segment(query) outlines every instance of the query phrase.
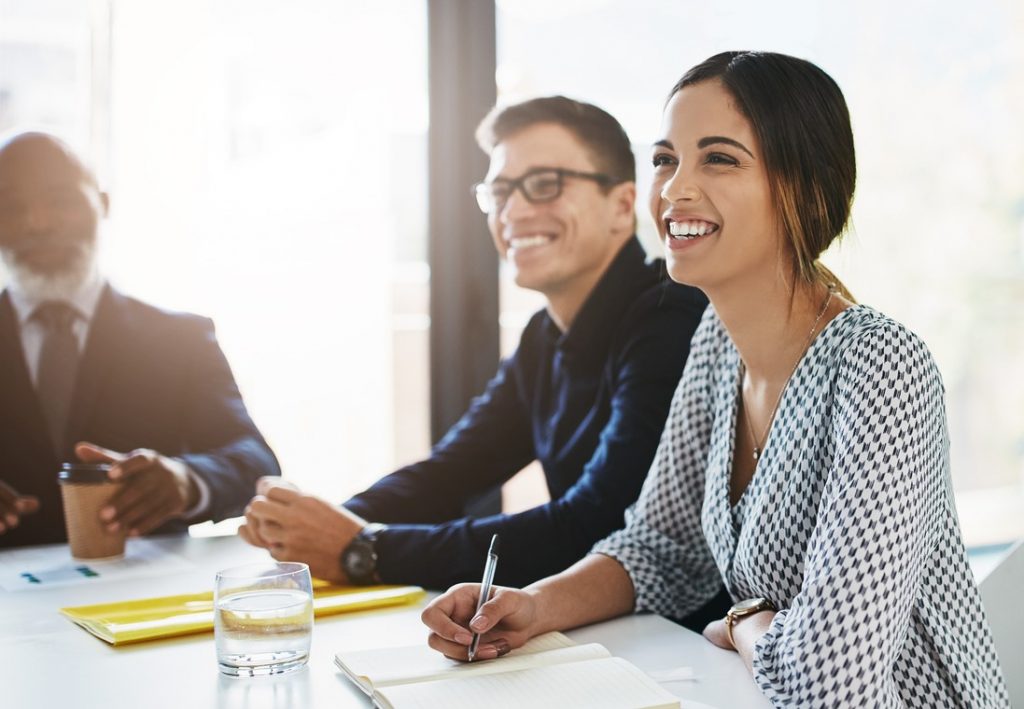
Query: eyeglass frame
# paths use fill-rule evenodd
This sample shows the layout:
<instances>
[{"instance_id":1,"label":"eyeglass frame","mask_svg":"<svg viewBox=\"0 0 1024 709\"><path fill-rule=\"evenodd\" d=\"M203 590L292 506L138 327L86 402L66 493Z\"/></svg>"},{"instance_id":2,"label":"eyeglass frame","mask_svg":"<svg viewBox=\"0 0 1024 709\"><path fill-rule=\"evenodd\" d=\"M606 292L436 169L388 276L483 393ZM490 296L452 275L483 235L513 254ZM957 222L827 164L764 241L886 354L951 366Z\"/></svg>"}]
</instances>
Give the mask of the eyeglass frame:
<instances>
[{"instance_id":1,"label":"eyeglass frame","mask_svg":"<svg viewBox=\"0 0 1024 709\"><path fill-rule=\"evenodd\" d=\"M490 182L482 181L471 186L470 190L476 199L478 206L484 214L491 214L492 210L485 208L482 199L489 199L493 202L494 212L500 211L517 189L521 192L526 200L532 204L540 204L554 201L561 197L564 189L565 178L570 177L574 178L591 180L606 188L619 184L623 181L605 173L592 173L554 167L537 167L529 170L516 179L498 178ZM558 189L551 197L534 198L527 191L525 186L526 181L539 173L556 173ZM499 204L490 191L490 187L499 182L507 185L509 189L504 200Z\"/></svg>"}]
</instances>

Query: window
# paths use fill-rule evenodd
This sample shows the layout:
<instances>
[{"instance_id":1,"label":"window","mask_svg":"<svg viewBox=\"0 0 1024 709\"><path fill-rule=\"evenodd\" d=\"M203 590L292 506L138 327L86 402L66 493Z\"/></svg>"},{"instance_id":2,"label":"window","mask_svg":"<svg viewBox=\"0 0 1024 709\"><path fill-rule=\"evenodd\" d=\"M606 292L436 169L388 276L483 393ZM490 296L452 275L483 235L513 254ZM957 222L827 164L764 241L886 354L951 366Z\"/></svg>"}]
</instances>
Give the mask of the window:
<instances>
[{"instance_id":1,"label":"window","mask_svg":"<svg viewBox=\"0 0 1024 709\"><path fill-rule=\"evenodd\" d=\"M113 228L108 251L113 271L128 289L166 304L215 316L220 337L252 412L293 481L331 499L344 499L402 462L422 455L429 448L426 340L426 137L427 121L425 8L420 0L358 5L322 0L283 4L266 0L220 0L189 5L119 2L113 28Z\"/></svg>"},{"instance_id":2,"label":"window","mask_svg":"<svg viewBox=\"0 0 1024 709\"><path fill-rule=\"evenodd\" d=\"M108 53L106 29L107 6L102 2L86 3L75 0L0 0L0 133L22 126L57 132L89 157L102 150L102 138L106 127L104 111L100 100L105 92L105 76L94 71L94 67L104 67Z\"/></svg>"},{"instance_id":3,"label":"window","mask_svg":"<svg viewBox=\"0 0 1024 709\"><path fill-rule=\"evenodd\" d=\"M161 306L211 315L249 408L292 480L330 499L340 500L429 449L427 338L426 192L427 106L425 4L420 0L355 5L322 0L286 4L267 0L215 0L199 3L112 0L107 25L89 14L98 3L0 0L0 125L41 124L93 149L82 151L104 166L100 177L111 196L111 214L102 237L104 267L117 287ZM93 141L96 111L109 118L110 141ZM110 67L90 59L96 40L109 41ZM109 92L91 88L109 82Z\"/></svg>"}]
</instances>

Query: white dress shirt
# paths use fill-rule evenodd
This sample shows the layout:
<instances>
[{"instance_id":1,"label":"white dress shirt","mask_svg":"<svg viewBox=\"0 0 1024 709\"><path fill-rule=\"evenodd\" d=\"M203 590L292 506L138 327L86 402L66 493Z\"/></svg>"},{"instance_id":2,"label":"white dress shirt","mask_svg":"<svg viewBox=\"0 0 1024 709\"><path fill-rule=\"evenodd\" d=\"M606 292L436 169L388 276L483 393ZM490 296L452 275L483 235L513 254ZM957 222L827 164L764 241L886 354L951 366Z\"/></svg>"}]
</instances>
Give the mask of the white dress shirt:
<instances>
[{"instance_id":1,"label":"white dress shirt","mask_svg":"<svg viewBox=\"0 0 1024 709\"><path fill-rule=\"evenodd\" d=\"M11 284L8 291L18 324L25 359L33 387L37 386L39 359L46 331L44 323L32 316L43 301L32 297L17 288L16 284ZM104 279L97 274L80 287L78 291L64 301L73 307L78 316L72 324L72 331L76 339L79 356L84 349L89 329L105 284Z\"/></svg>"}]
</instances>

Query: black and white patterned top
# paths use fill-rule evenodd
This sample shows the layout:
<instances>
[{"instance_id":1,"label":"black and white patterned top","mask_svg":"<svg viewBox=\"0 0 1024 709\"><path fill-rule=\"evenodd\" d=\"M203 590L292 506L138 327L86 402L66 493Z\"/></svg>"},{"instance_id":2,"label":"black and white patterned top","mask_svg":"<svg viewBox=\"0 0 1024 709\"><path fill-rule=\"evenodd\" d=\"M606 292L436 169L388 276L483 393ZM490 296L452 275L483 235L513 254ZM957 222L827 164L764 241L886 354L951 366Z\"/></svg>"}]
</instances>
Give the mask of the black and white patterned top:
<instances>
[{"instance_id":1,"label":"black and white patterned top","mask_svg":"<svg viewBox=\"0 0 1024 709\"><path fill-rule=\"evenodd\" d=\"M1009 707L1007 693L960 533L952 495L942 381L926 345L904 327L864 305L840 312L815 339L788 384L755 474L735 509L729 498L740 376L740 357L716 313L709 307L695 336L651 472L624 528L596 545L593 551L615 557L629 573L636 591L636 609L680 618L712 597L724 581L734 600L765 596L781 610L755 648L752 674L761 691L777 706L824 707Z\"/></svg>"}]
</instances>

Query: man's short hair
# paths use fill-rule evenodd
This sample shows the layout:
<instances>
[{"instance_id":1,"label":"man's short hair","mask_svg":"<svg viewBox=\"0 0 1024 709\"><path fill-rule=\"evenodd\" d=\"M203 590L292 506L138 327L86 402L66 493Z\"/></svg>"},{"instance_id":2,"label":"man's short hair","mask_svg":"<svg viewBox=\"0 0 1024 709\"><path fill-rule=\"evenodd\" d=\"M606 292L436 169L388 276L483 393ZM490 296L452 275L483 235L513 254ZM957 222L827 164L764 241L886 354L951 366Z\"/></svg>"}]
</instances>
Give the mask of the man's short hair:
<instances>
[{"instance_id":1,"label":"man's short hair","mask_svg":"<svg viewBox=\"0 0 1024 709\"><path fill-rule=\"evenodd\" d=\"M560 96L537 98L506 106L495 106L481 122L476 131L477 143L489 155L494 147L507 138L533 125L549 123L560 125L573 133L586 149L590 158L598 170L614 178L616 182L635 182L635 163L628 136L620 123L606 111L594 105Z\"/></svg>"}]
</instances>

